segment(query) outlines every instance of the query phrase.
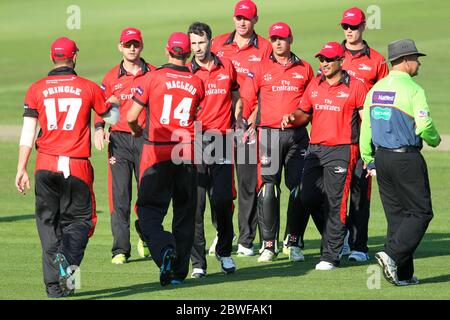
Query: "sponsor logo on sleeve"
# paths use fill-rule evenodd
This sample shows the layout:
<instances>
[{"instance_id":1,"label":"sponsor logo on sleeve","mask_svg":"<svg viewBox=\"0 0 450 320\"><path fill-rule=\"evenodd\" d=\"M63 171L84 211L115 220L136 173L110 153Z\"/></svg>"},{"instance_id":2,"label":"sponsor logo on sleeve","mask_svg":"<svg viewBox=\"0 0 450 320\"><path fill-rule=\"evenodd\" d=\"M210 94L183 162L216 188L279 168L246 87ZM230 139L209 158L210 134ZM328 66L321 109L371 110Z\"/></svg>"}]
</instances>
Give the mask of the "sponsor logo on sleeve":
<instances>
[{"instance_id":1,"label":"sponsor logo on sleeve","mask_svg":"<svg viewBox=\"0 0 450 320\"><path fill-rule=\"evenodd\" d=\"M429 114L429 112L425 110L419 110L418 115L419 118L428 118Z\"/></svg>"},{"instance_id":2,"label":"sponsor logo on sleeve","mask_svg":"<svg viewBox=\"0 0 450 320\"><path fill-rule=\"evenodd\" d=\"M247 73L247 75L248 77L253 79L254 77L254 73L250 71Z\"/></svg>"},{"instance_id":3,"label":"sponsor logo on sleeve","mask_svg":"<svg viewBox=\"0 0 450 320\"><path fill-rule=\"evenodd\" d=\"M393 105L395 100L396 92L376 91L375 90L372 96L372 103L377 104L388 104Z\"/></svg>"},{"instance_id":4,"label":"sponsor logo on sleeve","mask_svg":"<svg viewBox=\"0 0 450 320\"><path fill-rule=\"evenodd\" d=\"M101 87L101 89L104 93L106 89L106 87L102 82Z\"/></svg>"},{"instance_id":5,"label":"sponsor logo on sleeve","mask_svg":"<svg viewBox=\"0 0 450 320\"><path fill-rule=\"evenodd\" d=\"M136 89L136 92L140 95L142 95L144 91L139 85Z\"/></svg>"}]
</instances>

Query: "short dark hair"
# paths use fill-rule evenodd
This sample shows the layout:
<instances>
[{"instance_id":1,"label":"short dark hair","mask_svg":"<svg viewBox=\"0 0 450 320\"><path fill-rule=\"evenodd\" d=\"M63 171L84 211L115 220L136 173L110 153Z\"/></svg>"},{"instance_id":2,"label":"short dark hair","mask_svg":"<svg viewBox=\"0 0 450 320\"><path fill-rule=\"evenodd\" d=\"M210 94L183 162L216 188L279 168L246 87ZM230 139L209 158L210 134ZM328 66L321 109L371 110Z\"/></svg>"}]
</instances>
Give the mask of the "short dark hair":
<instances>
[{"instance_id":1,"label":"short dark hair","mask_svg":"<svg viewBox=\"0 0 450 320\"><path fill-rule=\"evenodd\" d=\"M212 33L211 28L207 24L200 22L195 22L190 25L187 33L188 35L192 33L197 35L202 36L206 34L208 40L211 40L212 38Z\"/></svg>"},{"instance_id":2,"label":"short dark hair","mask_svg":"<svg viewBox=\"0 0 450 320\"><path fill-rule=\"evenodd\" d=\"M74 63L73 58L67 58L65 59L61 59L57 60L53 59L52 60L55 65L66 65Z\"/></svg>"},{"instance_id":3,"label":"short dark hair","mask_svg":"<svg viewBox=\"0 0 450 320\"><path fill-rule=\"evenodd\" d=\"M179 51L179 54L175 54L169 51L169 53L170 57L174 58L178 60L182 60L183 61L188 59L190 55L190 52L182 54L183 50L183 49L179 47L175 47L171 50L173 50L178 53Z\"/></svg>"}]
</instances>

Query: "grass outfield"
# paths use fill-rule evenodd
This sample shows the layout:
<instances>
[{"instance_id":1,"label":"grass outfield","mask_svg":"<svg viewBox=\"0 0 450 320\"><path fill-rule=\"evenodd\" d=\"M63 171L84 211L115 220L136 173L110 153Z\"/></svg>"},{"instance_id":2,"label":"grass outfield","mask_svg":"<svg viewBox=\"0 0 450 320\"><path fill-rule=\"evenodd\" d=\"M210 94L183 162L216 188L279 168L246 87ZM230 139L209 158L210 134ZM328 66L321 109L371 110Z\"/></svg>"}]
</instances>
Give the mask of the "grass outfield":
<instances>
[{"instance_id":1,"label":"grass outfield","mask_svg":"<svg viewBox=\"0 0 450 320\"><path fill-rule=\"evenodd\" d=\"M368 278L381 269L375 266L374 253L382 248L385 237L386 224L375 182L369 232L369 243L371 259L368 263L358 264L350 263L344 258L340 269L328 272L314 271L314 265L318 262L320 240L313 223L309 224L305 238L306 248L306 263L292 263L281 253L277 261L267 264L258 264L255 257L249 258L234 257L238 267L235 275L222 275L218 262L212 257L208 257L208 276L204 279L196 280L188 278L182 286L174 288L162 288L159 283L158 269L152 261L137 259L136 236L132 231L132 256L129 264L118 266L110 264L110 251L112 240L107 202L105 154L94 152L92 160L96 173L95 189L98 207L98 222L95 234L89 243L81 268L81 288L72 299L277 299L449 299L450 233L448 227L450 223L448 193L450 186L450 152L426 152L433 195L434 218L423 241L416 252L415 266L421 285L404 288L391 286L381 277L378 289L367 289ZM34 201L33 192L24 196L19 195L13 186L17 146L11 142L0 145L0 154L6 155L0 170L0 183L3 187L0 196L2 207L0 215L0 231L2 246L0 253L0 299L44 299L40 257L40 247L34 219ZM210 223L206 223L207 227L206 233L208 245L214 237L214 231ZM283 219L287 200L287 190L283 185L282 200ZM236 215L234 220L237 231ZM32 172L33 165L28 169Z\"/></svg>"},{"instance_id":2,"label":"grass outfield","mask_svg":"<svg viewBox=\"0 0 450 320\"><path fill-rule=\"evenodd\" d=\"M79 74L98 82L107 71L120 61L120 56L116 48L120 32L125 27L134 26L142 29L145 45L143 56L154 65L165 63L164 46L169 34L174 31L186 31L190 23L197 20L210 24L215 35L231 31L233 27L232 16L235 1L203 0L183 1L179 0L163 1L134 0L128 7L123 1L58 0L1 0L0 5L0 31L5 50L0 58L0 69L2 73L0 80L0 95L2 103L2 114L0 124L20 124L24 94L29 85L46 74L50 68L49 53L50 44L55 38L64 35L75 39L80 49L77 70ZM450 49L450 23L448 17L450 2L438 0L371 0L357 1L273 0L257 0L259 20L255 30L266 37L268 28L273 22L284 21L291 25L294 36L293 51L312 64L315 71L318 65L314 55L327 41L341 41L344 36L339 24L344 9L357 5L363 9L369 19L374 13L367 13L368 6L377 5L381 10L381 29L367 30L364 37L371 46L386 56L388 42L402 38L413 38L420 50L429 55L422 59L423 65L417 80L425 89L437 127L444 133L450 133L450 110L448 106L448 88L450 84L446 63ZM74 3L81 9L81 29L68 30L65 22L69 17L65 10Z\"/></svg>"},{"instance_id":3,"label":"grass outfield","mask_svg":"<svg viewBox=\"0 0 450 320\"><path fill-rule=\"evenodd\" d=\"M306 233L306 262L293 264L282 253L276 262L269 264L258 264L255 258L235 258L239 270L234 275L226 276L220 273L218 262L212 257L208 258L208 277L199 281L188 279L182 286L175 288L163 288L159 286L158 271L153 262L136 259L136 235L132 231L133 255L129 264L117 267L110 263L110 248L112 243L107 202L106 171L106 153L94 150L92 160L96 174L95 188L99 218L96 231L88 246L81 270L81 288L73 299L339 299L449 299L450 266L450 203L448 199L450 187L450 152L424 152L429 167L435 216L416 254L416 273L422 284L418 286L400 288L391 286L381 276L380 289L367 289L368 268L374 265L373 255L384 243L386 224L375 182L369 232L370 262L359 265L352 264L344 260L340 269L330 272L320 272L313 270L319 258L319 236L311 222ZM3 53L0 59L0 99L2 106L0 125L21 124L23 97L28 86L34 81L44 76L51 67L48 55L51 42L62 34L76 40L80 49L77 71L80 75L99 82L106 71L119 62L120 56L116 49L119 33L125 27L132 26L142 28L145 44L144 57L154 65L164 64L164 44L171 31L185 31L190 23L197 20L209 23L215 35L233 30L231 15L235 1L201 0L188 1L174 0L170 3L138 0L126 9L124 2L99 1L1 0L0 15ZM434 120L441 133L450 134L450 110L448 106L448 90L450 82L446 65L450 44L449 2L436 0L424 1L397 0L365 1L257 0L260 19L256 30L265 37L269 25L277 21L286 21L291 25L295 37L293 51L317 68L317 61L312 57L326 41L339 41L344 37L338 24L343 11L356 4L363 9L375 4L381 8L381 29L365 31L365 38L373 48L386 55L388 42L402 38L413 38L420 50L426 53L417 81L425 88ZM0 243L0 299L44 299L39 242L34 219L34 201L33 192L22 197L14 188L18 145L12 142L1 142L0 191ZM66 29L67 7L76 3L81 9L81 30ZM282 224L283 228L287 201L287 192L283 185L282 206ZM215 234L211 225L206 223L208 245ZM29 173L33 172L35 152L29 166Z\"/></svg>"}]
</instances>

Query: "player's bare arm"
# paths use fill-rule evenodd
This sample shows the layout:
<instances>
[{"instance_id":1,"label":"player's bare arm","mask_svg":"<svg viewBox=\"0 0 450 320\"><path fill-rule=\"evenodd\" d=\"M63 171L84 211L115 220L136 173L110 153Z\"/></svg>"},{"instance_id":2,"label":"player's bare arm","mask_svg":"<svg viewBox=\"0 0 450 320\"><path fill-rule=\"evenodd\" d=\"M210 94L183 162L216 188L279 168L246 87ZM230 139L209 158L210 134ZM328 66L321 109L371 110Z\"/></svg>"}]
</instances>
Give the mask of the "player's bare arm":
<instances>
[{"instance_id":1,"label":"player's bare arm","mask_svg":"<svg viewBox=\"0 0 450 320\"><path fill-rule=\"evenodd\" d=\"M308 114L299 109L298 109L293 113L284 115L281 121L281 126L283 131L287 125L291 124L295 126L304 126L308 124L311 119L311 115Z\"/></svg>"},{"instance_id":2,"label":"player's bare arm","mask_svg":"<svg viewBox=\"0 0 450 320\"><path fill-rule=\"evenodd\" d=\"M142 112L143 108L139 103L134 102L127 114L127 121L130 128L133 136L138 137L142 135L142 131L143 131L142 127L139 126L138 121L139 114Z\"/></svg>"},{"instance_id":3,"label":"player's bare arm","mask_svg":"<svg viewBox=\"0 0 450 320\"><path fill-rule=\"evenodd\" d=\"M103 150L105 145L104 143L105 141L109 143L109 132L100 127L101 128L97 128L94 134L94 144L97 150ZM120 106L120 101L116 96L112 95L106 102L112 104L112 109L117 109L113 111L114 115L112 121L116 121L115 122L110 124L116 124L119 119L115 120L116 115L117 117L116 111L117 110L118 113L118 109ZM105 122L109 122L105 120L105 118L104 117Z\"/></svg>"},{"instance_id":4,"label":"player's bare arm","mask_svg":"<svg viewBox=\"0 0 450 320\"><path fill-rule=\"evenodd\" d=\"M19 193L25 194L25 188L30 190L30 179L26 169L29 158L32 151L33 146L36 133L37 123L37 118L28 117L24 117L24 119L21 136L20 142L17 172L15 181L15 185Z\"/></svg>"}]
</instances>

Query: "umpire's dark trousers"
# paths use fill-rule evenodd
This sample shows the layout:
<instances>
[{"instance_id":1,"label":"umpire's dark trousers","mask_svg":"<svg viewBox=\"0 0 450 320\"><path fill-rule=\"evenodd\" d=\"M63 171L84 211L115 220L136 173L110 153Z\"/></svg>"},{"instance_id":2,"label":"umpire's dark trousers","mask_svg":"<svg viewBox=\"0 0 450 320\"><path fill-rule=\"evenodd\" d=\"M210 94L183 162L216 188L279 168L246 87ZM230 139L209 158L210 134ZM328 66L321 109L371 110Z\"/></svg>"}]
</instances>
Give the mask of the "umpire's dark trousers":
<instances>
[{"instance_id":1,"label":"umpire's dark trousers","mask_svg":"<svg viewBox=\"0 0 450 320\"><path fill-rule=\"evenodd\" d=\"M113 237L112 254L114 256L118 254L125 254L127 258L130 256L131 249L130 238L130 204L132 197L132 186L133 172L137 182L139 175L139 164L142 147L143 138L134 138L130 133L118 131L112 131L110 135L110 141L108 149L109 158L108 169L108 184L109 204L111 216L111 228Z\"/></svg>"},{"instance_id":2,"label":"umpire's dark trousers","mask_svg":"<svg viewBox=\"0 0 450 320\"><path fill-rule=\"evenodd\" d=\"M346 224L347 205L353 169L359 152L358 145L348 145L328 146L313 144L309 146L306 156L302 178L301 195L301 200L306 209L310 211L314 221L319 231L322 235L321 248L321 256L320 260L329 262L336 266L340 265L340 255L347 229Z\"/></svg>"},{"instance_id":3,"label":"umpire's dark trousers","mask_svg":"<svg viewBox=\"0 0 450 320\"><path fill-rule=\"evenodd\" d=\"M137 204L137 209L141 230L148 246L152 257L157 266L161 268L164 251L168 248L174 248L178 257L174 267L174 274L177 279L183 280L187 277L194 236L195 213L197 201L196 172L195 164L175 164L170 160L155 163L142 172L139 188ZM166 215L171 199L173 209L172 232L165 231L163 227L163 220Z\"/></svg>"},{"instance_id":4,"label":"umpire's dark trousers","mask_svg":"<svg viewBox=\"0 0 450 320\"><path fill-rule=\"evenodd\" d=\"M197 165L197 203L195 227L195 236L191 259L193 268L200 268L206 270L207 266L205 249L206 243L204 229L204 215L206 204L206 195L208 195L212 215L217 233L218 240L215 250L216 254L222 257L227 257L231 256L232 249L233 233L233 169L232 161L233 153L232 146L233 144L232 135L217 135L216 138L210 138L204 132L202 147L202 164ZM219 154L217 148L222 148L222 154ZM228 155L226 145L230 145ZM222 141L216 141L219 137Z\"/></svg>"},{"instance_id":5,"label":"umpire's dark trousers","mask_svg":"<svg viewBox=\"0 0 450 320\"><path fill-rule=\"evenodd\" d=\"M414 275L413 255L426 231L433 216L430 187L426 162L418 149L408 148L407 152L394 152L389 150L378 148L375 155L375 160L380 196L386 216L388 225L385 251L398 265L397 273L399 280L408 280Z\"/></svg>"}]
</instances>

